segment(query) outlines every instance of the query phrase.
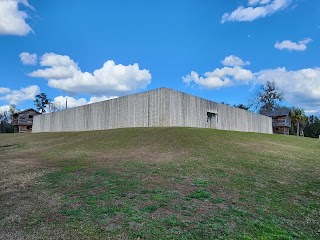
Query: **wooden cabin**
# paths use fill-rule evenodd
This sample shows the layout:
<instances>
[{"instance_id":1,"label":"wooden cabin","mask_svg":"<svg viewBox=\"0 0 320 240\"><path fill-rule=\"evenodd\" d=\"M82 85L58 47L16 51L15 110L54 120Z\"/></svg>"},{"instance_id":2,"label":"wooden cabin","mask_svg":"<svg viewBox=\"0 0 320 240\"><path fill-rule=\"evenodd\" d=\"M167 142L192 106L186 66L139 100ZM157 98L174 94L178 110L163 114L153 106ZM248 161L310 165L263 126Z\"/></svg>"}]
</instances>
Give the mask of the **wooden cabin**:
<instances>
[{"instance_id":1,"label":"wooden cabin","mask_svg":"<svg viewBox=\"0 0 320 240\"><path fill-rule=\"evenodd\" d=\"M263 115L268 116L272 118L272 123L273 133L276 134L284 134L289 135L289 129L291 126L291 111L289 110L276 110L274 111L264 111L260 113Z\"/></svg>"},{"instance_id":2,"label":"wooden cabin","mask_svg":"<svg viewBox=\"0 0 320 240\"><path fill-rule=\"evenodd\" d=\"M14 112L13 119L14 131L15 133L19 133L32 132L33 118L35 116L41 114L41 113L31 108L15 113Z\"/></svg>"}]
</instances>

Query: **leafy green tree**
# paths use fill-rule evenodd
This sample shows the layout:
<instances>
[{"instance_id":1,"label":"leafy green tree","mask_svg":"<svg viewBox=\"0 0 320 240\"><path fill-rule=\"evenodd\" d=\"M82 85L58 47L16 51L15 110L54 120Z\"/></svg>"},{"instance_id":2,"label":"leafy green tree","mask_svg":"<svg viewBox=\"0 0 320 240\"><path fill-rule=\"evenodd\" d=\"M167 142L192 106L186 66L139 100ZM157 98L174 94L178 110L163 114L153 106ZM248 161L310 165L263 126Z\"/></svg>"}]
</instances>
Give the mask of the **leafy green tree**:
<instances>
[{"instance_id":1,"label":"leafy green tree","mask_svg":"<svg viewBox=\"0 0 320 240\"><path fill-rule=\"evenodd\" d=\"M275 110L279 108L280 104L284 99L283 94L277 87L275 82L273 81L268 81L263 85L262 85L258 91L250 101L250 108L253 107L259 111L260 113L263 111L271 111Z\"/></svg>"},{"instance_id":2,"label":"leafy green tree","mask_svg":"<svg viewBox=\"0 0 320 240\"><path fill-rule=\"evenodd\" d=\"M13 115L18 111L16 107L16 105L12 104L10 104L9 110L10 116L10 120L9 118L10 122L11 122L13 118Z\"/></svg>"},{"instance_id":3,"label":"leafy green tree","mask_svg":"<svg viewBox=\"0 0 320 240\"><path fill-rule=\"evenodd\" d=\"M50 102L48 106L48 111L51 112L57 112L62 110L65 109L60 103Z\"/></svg>"},{"instance_id":4,"label":"leafy green tree","mask_svg":"<svg viewBox=\"0 0 320 240\"><path fill-rule=\"evenodd\" d=\"M0 111L0 133L12 133L13 131L13 125L12 127L11 122L10 118L11 120L10 112L8 111Z\"/></svg>"},{"instance_id":5,"label":"leafy green tree","mask_svg":"<svg viewBox=\"0 0 320 240\"><path fill-rule=\"evenodd\" d=\"M300 127L304 127L303 126L308 120L307 116L305 115L304 110L294 107L291 110L291 119L292 123L296 128L296 133L298 137L300 134Z\"/></svg>"},{"instance_id":6,"label":"leafy green tree","mask_svg":"<svg viewBox=\"0 0 320 240\"><path fill-rule=\"evenodd\" d=\"M223 101L219 103L229 106L230 106L230 104Z\"/></svg>"},{"instance_id":7,"label":"leafy green tree","mask_svg":"<svg viewBox=\"0 0 320 240\"><path fill-rule=\"evenodd\" d=\"M34 102L36 107L39 112L43 113L47 112L46 111L47 106L50 104L50 101L45 93L41 93L37 95L36 94Z\"/></svg>"},{"instance_id":8,"label":"leafy green tree","mask_svg":"<svg viewBox=\"0 0 320 240\"><path fill-rule=\"evenodd\" d=\"M311 115L308 119L308 121L306 127L304 129L304 133L306 137L318 138L320 135L320 119L318 117Z\"/></svg>"},{"instance_id":9,"label":"leafy green tree","mask_svg":"<svg viewBox=\"0 0 320 240\"><path fill-rule=\"evenodd\" d=\"M250 107L243 104L237 104L239 105L234 105L234 107L246 110L249 110Z\"/></svg>"}]
</instances>

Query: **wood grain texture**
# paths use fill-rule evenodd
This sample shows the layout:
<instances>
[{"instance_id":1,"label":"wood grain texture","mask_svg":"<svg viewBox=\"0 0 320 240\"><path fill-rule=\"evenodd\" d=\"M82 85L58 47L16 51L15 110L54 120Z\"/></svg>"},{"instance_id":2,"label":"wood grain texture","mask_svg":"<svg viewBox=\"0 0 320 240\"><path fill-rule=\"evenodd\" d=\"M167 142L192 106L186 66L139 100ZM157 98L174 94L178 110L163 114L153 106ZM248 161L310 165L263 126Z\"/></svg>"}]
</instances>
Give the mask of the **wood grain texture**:
<instances>
[{"instance_id":1,"label":"wood grain texture","mask_svg":"<svg viewBox=\"0 0 320 240\"><path fill-rule=\"evenodd\" d=\"M85 131L109 129L135 127L172 127L176 126L185 127L190 127L207 128L212 127L218 129L251 132L272 133L272 122L271 118L244 110L221 104L188 94L165 88L161 88L145 92L126 96L61 111L53 113L39 115L34 117L33 126L33 132L50 132L73 131ZM208 120L208 112L211 113L212 118Z\"/></svg>"}]
</instances>

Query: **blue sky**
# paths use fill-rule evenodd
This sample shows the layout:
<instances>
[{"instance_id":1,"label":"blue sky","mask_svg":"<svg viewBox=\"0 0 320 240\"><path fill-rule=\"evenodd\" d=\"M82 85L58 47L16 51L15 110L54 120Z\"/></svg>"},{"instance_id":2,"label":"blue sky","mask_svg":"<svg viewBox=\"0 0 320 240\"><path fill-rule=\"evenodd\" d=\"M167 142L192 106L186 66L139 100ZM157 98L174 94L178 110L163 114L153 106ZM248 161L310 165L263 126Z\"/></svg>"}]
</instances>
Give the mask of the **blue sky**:
<instances>
[{"instance_id":1,"label":"blue sky","mask_svg":"<svg viewBox=\"0 0 320 240\"><path fill-rule=\"evenodd\" d=\"M68 96L69 107L76 106L110 98L162 87L168 87L215 101L233 104L246 104L259 86L269 80L274 80L286 97L285 105L303 108L307 114L320 114L320 0L314 0L180 0L170 1L122 0L114 1L104 0L76 1L0 0L0 109L6 109L9 104L16 104L19 109L34 107L33 100L36 94L44 92L57 104L62 104Z\"/></svg>"}]
</instances>

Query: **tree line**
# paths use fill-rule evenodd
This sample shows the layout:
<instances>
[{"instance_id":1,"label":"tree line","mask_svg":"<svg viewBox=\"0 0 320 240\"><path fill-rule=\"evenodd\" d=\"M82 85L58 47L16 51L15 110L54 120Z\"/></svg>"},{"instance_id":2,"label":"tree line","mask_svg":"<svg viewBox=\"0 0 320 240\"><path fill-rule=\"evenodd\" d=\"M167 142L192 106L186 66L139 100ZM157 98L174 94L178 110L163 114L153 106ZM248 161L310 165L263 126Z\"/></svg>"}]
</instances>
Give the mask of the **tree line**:
<instances>
[{"instance_id":1,"label":"tree line","mask_svg":"<svg viewBox=\"0 0 320 240\"><path fill-rule=\"evenodd\" d=\"M318 138L320 135L320 121L319 117L312 115L308 117L305 113L304 110L296 107L288 107L281 105L284 100L284 94L277 87L275 81L268 81L263 85L259 89L249 101L248 105L241 104L233 106L243 109L256 111L260 113L267 111L287 110L291 112L291 120L292 126L290 129L290 135L302 135L306 137Z\"/></svg>"}]
</instances>

